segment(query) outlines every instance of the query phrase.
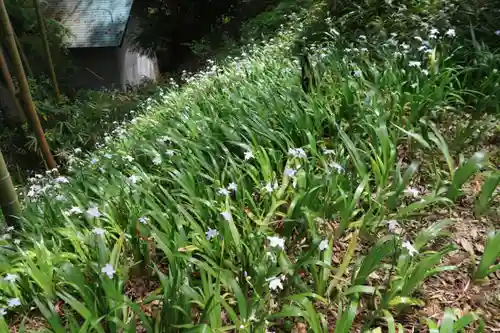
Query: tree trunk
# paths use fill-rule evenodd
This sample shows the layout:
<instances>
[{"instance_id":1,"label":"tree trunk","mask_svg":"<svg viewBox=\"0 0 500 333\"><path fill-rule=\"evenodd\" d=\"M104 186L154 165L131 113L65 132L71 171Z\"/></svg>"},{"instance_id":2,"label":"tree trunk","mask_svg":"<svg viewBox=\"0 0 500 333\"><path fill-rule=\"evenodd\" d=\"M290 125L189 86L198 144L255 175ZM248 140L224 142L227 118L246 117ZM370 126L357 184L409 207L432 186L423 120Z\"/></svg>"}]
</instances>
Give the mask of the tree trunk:
<instances>
[{"instance_id":1,"label":"tree trunk","mask_svg":"<svg viewBox=\"0 0 500 333\"><path fill-rule=\"evenodd\" d=\"M44 51L45 51L51 77L52 85L55 93L56 101L59 102L60 100L60 93L57 81L57 79L52 59L48 40L45 25L44 18L40 8L39 1L37 0L33 0L34 6L36 10L39 28L43 41Z\"/></svg>"},{"instance_id":2,"label":"tree trunk","mask_svg":"<svg viewBox=\"0 0 500 333\"><path fill-rule=\"evenodd\" d=\"M8 110L9 114L9 121L11 121L13 126L14 125L27 122L24 111L16 95L16 90L9 71L8 68L6 59L4 55L2 47L0 45L0 68L2 75L4 81L11 98L14 110Z\"/></svg>"},{"instance_id":3,"label":"tree trunk","mask_svg":"<svg viewBox=\"0 0 500 333\"><path fill-rule=\"evenodd\" d=\"M37 138L47 168L52 169L58 167L51 152L45 137L35 106L33 102L28 83L19 52L17 48L11 24L5 5L4 0L0 0L0 28L2 29L8 44L8 49L11 55L16 76L19 83L21 96L26 109L26 113Z\"/></svg>"},{"instance_id":4,"label":"tree trunk","mask_svg":"<svg viewBox=\"0 0 500 333\"><path fill-rule=\"evenodd\" d=\"M19 50L21 58L24 64L24 67L28 76L34 78L33 73L30 66L27 58L23 49L22 45L14 31L13 34L16 42L16 44Z\"/></svg>"},{"instance_id":5,"label":"tree trunk","mask_svg":"<svg viewBox=\"0 0 500 333\"><path fill-rule=\"evenodd\" d=\"M6 222L10 226L14 226L19 224L20 214L21 216L21 210L16 191L13 184L4 159L2 154L0 150L0 207Z\"/></svg>"}]
</instances>

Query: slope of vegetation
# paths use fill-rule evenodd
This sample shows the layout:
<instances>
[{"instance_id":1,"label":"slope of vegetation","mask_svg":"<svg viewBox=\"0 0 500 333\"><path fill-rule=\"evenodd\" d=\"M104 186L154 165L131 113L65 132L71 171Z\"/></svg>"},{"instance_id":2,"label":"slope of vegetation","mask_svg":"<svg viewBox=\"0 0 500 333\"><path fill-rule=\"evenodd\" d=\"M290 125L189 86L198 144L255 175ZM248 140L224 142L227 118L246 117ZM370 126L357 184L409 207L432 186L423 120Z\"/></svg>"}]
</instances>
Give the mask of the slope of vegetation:
<instances>
[{"instance_id":1,"label":"slope of vegetation","mask_svg":"<svg viewBox=\"0 0 500 333\"><path fill-rule=\"evenodd\" d=\"M342 9L319 2L304 12L287 14L287 24L267 43L247 46L241 56L188 78L184 87L165 91L154 110L116 128L99 150L84 157L77 149L70 159L70 174L63 176L55 170L29 180L22 223L8 228L1 241L1 329L44 330L55 332L394 332L419 331L446 332L491 332L500 325L497 314L500 307L499 255L500 249L498 185L500 181L498 142L499 61L497 31L480 15L494 14L495 2L471 15L462 3L406 0L400 3L351 1ZM301 48L309 50L309 60L295 56Z\"/></svg>"}]
</instances>

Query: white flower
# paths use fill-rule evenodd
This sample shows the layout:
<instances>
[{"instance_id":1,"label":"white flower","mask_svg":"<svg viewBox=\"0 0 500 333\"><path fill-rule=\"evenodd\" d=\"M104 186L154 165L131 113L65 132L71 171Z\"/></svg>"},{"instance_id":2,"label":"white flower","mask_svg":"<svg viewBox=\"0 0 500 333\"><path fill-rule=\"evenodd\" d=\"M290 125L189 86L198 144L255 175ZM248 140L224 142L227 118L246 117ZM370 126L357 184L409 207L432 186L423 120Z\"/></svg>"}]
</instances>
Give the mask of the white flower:
<instances>
[{"instance_id":1,"label":"white flower","mask_svg":"<svg viewBox=\"0 0 500 333\"><path fill-rule=\"evenodd\" d=\"M108 159L111 159L112 157L112 155L108 153L105 153L103 156Z\"/></svg>"},{"instance_id":2,"label":"white flower","mask_svg":"<svg viewBox=\"0 0 500 333\"><path fill-rule=\"evenodd\" d=\"M272 193L274 190L278 189L279 186L277 182L271 183L273 182L268 182L265 187L265 189L268 193Z\"/></svg>"},{"instance_id":3,"label":"white flower","mask_svg":"<svg viewBox=\"0 0 500 333\"><path fill-rule=\"evenodd\" d=\"M274 278L269 279L269 288L274 291L277 290L283 290L283 286L280 278L276 277L272 277Z\"/></svg>"},{"instance_id":4,"label":"white flower","mask_svg":"<svg viewBox=\"0 0 500 333\"><path fill-rule=\"evenodd\" d=\"M324 149L323 152L324 155L334 155L335 153L335 151L330 149Z\"/></svg>"},{"instance_id":5,"label":"white flower","mask_svg":"<svg viewBox=\"0 0 500 333\"><path fill-rule=\"evenodd\" d=\"M413 187L408 187L404 192L408 195L414 197L414 198L418 198L419 196L419 190Z\"/></svg>"},{"instance_id":6,"label":"white flower","mask_svg":"<svg viewBox=\"0 0 500 333\"><path fill-rule=\"evenodd\" d=\"M86 214L90 217L95 217L97 218L101 216L101 214L98 209L97 207L91 207L87 209Z\"/></svg>"},{"instance_id":7,"label":"white flower","mask_svg":"<svg viewBox=\"0 0 500 333\"><path fill-rule=\"evenodd\" d=\"M420 68L421 66L421 62L419 61L409 61L409 67L411 67Z\"/></svg>"},{"instance_id":8,"label":"white flower","mask_svg":"<svg viewBox=\"0 0 500 333\"><path fill-rule=\"evenodd\" d=\"M495 33L497 36L500 36L500 30L496 30Z\"/></svg>"},{"instance_id":9,"label":"white flower","mask_svg":"<svg viewBox=\"0 0 500 333\"><path fill-rule=\"evenodd\" d=\"M8 226L5 230L6 232L10 232L14 231L15 228L12 226Z\"/></svg>"},{"instance_id":10,"label":"white flower","mask_svg":"<svg viewBox=\"0 0 500 333\"><path fill-rule=\"evenodd\" d=\"M295 174L297 173L297 170L291 168L287 168L284 170L284 174L288 177L292 177L296 175Z\"/></svg>"},{"instance_id":11,"label":"white flower","mask_svg":"<svg viewBox=\"0 0 500 333\"><path fill-rule=\"evenodd\" d=\"M127 180L130 184L135 185L140 179L140 177L136 175L131 175Z\"/></svg>"},{"instance_id":12,"label":"white flower","mask_svg":"<svg viewBox=\"0 0 500 333\"><path fill-rule=\"evenodd\" d=\"M4 308L0 308L0 316L5 316L7 314L7 310Z\"/></svg>"},{"instance_id":13,"label":"white flower","mask_svg":"<svg viewBox=\"0 0 500 333\"><path fill-rule=\"evenodd\" d=\"M67 215L79 214L83 213L82 209L76 206L73 206L67 213L69 214Z\"/></svg>"},{"instance_id":14,"label":"white flower","mask_svg":"<svg viewBox=\"0 0 500 333\"><path fill-rule=\"evenodd\" d=\"M254 158L254 156L252 152L250 151L246 151L244 154L244 160L249 160L253 158Z\"/></svg>"},{"instance_id":15,"label":"white flower","mask_svg":"<svg viewBox=\"0 0 500 333\"><path fill-rule=\"evenodd\" d=\"M228 185L227 189L231 191L237 191L238 186L237 185L236 183L232 182Z\"/></svg>"},{"instance_id":16,"label":"white flower","mask_svg":"<svg viewBox=\"0 0 500 333\"><path fill-rule=\"evenodd\" d=\"M285 239L279 237L273 236L268 236L267 238L269 241L269 246L271 247L280 248L284 250L285 248Z\"/></svg>"},{"instance_id":17,"label":"white flower","mask_svg":"<svg viewBox=\"0 0 500 333\"><path fill-rule=\"evenodd\" d=\"M149 218L145 216L141 217L138 219L139 222L143 224L147 224L149 222Z\"/></svg>"},{"instance_id":18,"label":"white flower","mask_svg":"<svg viewBox=\"0 0 500 333\"><path fill-rule=\"evenodd\" d=\"M7 303L8 307L13 307L20 306L21 304L20 299L18 298L13 298L8 300L7 299Z\"/></svg>"},{"instance_id":19,"label":"white flower","mask_svg":"<svg viewBox=\"0 0 500 333\"><path fill-rule=\"evenodd\" d=\"M362 73L361 70L355 70L352 72L353 76L357 77L361 77Z\"/></svg>"},{"instance_id":20,"label":"white flower","mask_svg":"<svg viewBox=\"0 0 500 333\"><path fill-rule=\"evenodd\" d=\"M54 198L58 201L65 201L66 199L66 197L64 195L60 194L58 195Z\"/></svg>"},{"instance_id":21,"label":"white flower","mask_svg":"<svg viewBox=\"0 0 500 333\"><path fill-rule=\"evenodd\" d=\"M101 272L105 274L111 279L115 275L116 271L112 265L110 264L106 264L101 270Z\"/></svg>"},{"instance_id":22,"label":"white flower","mask_svg":"<svg viewBox=\"0 0 500 333\"><path fill-rule=\"evenodd\" d=\"M335 162L331 162L330 161L329 166L333 168L339 173L345 172L344 171L344 167L339 164Z\"/></svg>"},{"instance_id":23,"label":"white flower","mask_svg":"<svg viewBox=\"0 0 500 333\"><path fill-rule=\"evenodd\" d=\"M414 89L418 87L418 83L412 83L410 86Z\"/></svg>"},{"instance_id":24,"label":"white flower","mask_svg":"<svg viewBox=\"0 0 500 333\"><path fill-rule=\"evenodd\" d=\"M129 162L131 162L135 159L129 155L126 155L122 158L125 160Z\"/></svg>"},{"instance_id":25,"label":"white flower","mask_svg":"<svg viewBox=\"0 0 500 333\"><path fill-rule=\"evenodd\" d=\"M205 234L206 234L206 239L209 240L210 240L215 237L219 235L219 232L215 229L208 228L208 229Z\"/></svg>"},{"instance_id":26,"label":"white flower","mask_svg":"<svg viewBox=\"0 0 500 333\"><path fill-rule=\"evenodd\" d=\"M21 242L21 240L19 239L14 239L13 242L15 245L19 245Z\"/></svg>"},{"instance_id":27,"label":"white flower","mask_svg":"<svg viewBox=\"0 0 500 333\"><path fill-rule=\"evenodd\" d=\"M327 249L329 244L328 239L325 239L321 241L318 248L321 251L323 251Z\"/></svg>"},{"instance_id":28,"label":"white flower","mask_svg":"<svg viewBox=\"0 0 500 333\"><path fill-rule=\"evenodd\" d=\"M451 37L452 38L456 36L456 34L455 29L448 29L445 34L447 37Z\"/></svg>"},{"instance_id":29,"label":"white flower","mask_svg":"<svg viewBox=\"0 0 500 333\"><path fill-rule=\"evenodd\" d=\"M18 277L18 275L9 273L7 273L4 278L4 281L7 282L14 282Z\"/></svg>"},{"instance_id":30,"label":"white flower","mask_svg":"<svg viewBox=\"0 0 500 333\"><path fill-rule=\"evenodd\" d=\"M422 69L421 71L424 75L428 76L429 75L429 71L426 69Z\"/></svg>"},{"instance_id":31,"label":"white flower","mask_svg":"<svg viewBox=\"0 0 500 333\"><path fill-rule=\"evenodd\" d=\"M82 152L82 149L80 148L75 148L74 151L75 154L78 154Z\"/></svg>"},{"instance_id":32,"label":"white flower","mask_svg":"<svg viewBox=\"0 0 500 333\"><path fill-rule=\"evenodd\" d=\"M432 28L430 31L430 35L437 35L439 34L439 30L435 28Z\"/></svg>"},{"instance_id":33,"label":"white flower","mask_svg":"<svg viewBox=\"0 0 500 333\"><path fill-rule=\"evenodd\" d=\"M225 188L219 188L217 191L218 195L227 196L231 193Z\"/></svg>"},{"instance_id":34,"label":"white flower","mask_svg":"<svg viewBox=\"0 0 500 333\"><path fill-rule=\"evenodd\" d=\"M395 220L390 220L388 221L387 222L388 230L391 232L397 233L400 228L400 227L399 223Z\"/></svg>"},{"instance_id":35,"label":"white flower","mask_svg":"<svg viewBox=\"0 0 500 333\"><path fill-rule=\"evenodd\" d=\"M232 216L230 212L231 211L225 211L221 212L222 217L227 221L232 221Z\"/></svg>"},{"instance_id":36,"label":"white flower","mask_svg":"<svg viewBox=\"0 0 500 333\"><path fill-rule=\"evenodd\" d=\"M165 151L166 155L170 156L174 156L175 155L175 151L173 150L169 150L171 149Z\"/></svg>"},{"instance_id":37,"label":"white flower","mask_svg":"<svg viewBox=\"0 0 500 333\"><path fill-rule=\"evenodd\" d=\"M98 161L98 159L94 157L94 158L91 159L90 163L92 164L96 164Z\"/></svg>"},{"instance_id":38,"label":"white flower","mask_svg":"<svg viewBox=\"0 0 500 333\"><path fill-rule=\"evenodd\" d=\"M162 163L162 159L160 155L158 154L153 158L152 163L155 165L160 165Z\"/></svg>"},{"instance_id":39,"label":"white flower","mask_svg":"<svg viewBox=\"0 0 500 333\"><path fill-rule=\"evenodd\" d=\"M294 157L299 158L306 158L307 156L305 152L302 148L289 148L288 154Z\"/></svg>"},{"instance_id":40,"label":"white flower","mask_svg":"<svg viewBox=\"0 0 500 333\"><path fill-rule=\"evenodd\" d=\"M93 228L92 232L97 235L101 236L105 234L105 230L101 228L97 227L96 227L94 228Z\"/></svg>"},{"instance_id":41,"label":"white flower","mask_svg":"<svg viewBox=\"0 0 500 333\"><path fill-rule=\"evenodd\" d=\"M404 50L409 50L410 49L410 45L405 43L402 43L401 46Z\"/></svg>"},{"instance_id":42,"label":"white flower","mask_svg":"<svg viewBox=\"0 0 500 333\"><path fill-rule=\"evenodd\" d=\"M418 254L418 252L413 246L410 242L406 241L402 244L403 248L404 248L408 250L410 256L415 256L413 255Z\"/></svg>"},{"instance_id":43,"label":"white flower","mask_svg":"<svg viewBox=\"0 0 500 333\"><path fill-rule=\"evenodd\" d=\"M57 183L69 183L69 181L66 177L60 176L58 177L53 180Z\"/></svg>"}]
</instances>

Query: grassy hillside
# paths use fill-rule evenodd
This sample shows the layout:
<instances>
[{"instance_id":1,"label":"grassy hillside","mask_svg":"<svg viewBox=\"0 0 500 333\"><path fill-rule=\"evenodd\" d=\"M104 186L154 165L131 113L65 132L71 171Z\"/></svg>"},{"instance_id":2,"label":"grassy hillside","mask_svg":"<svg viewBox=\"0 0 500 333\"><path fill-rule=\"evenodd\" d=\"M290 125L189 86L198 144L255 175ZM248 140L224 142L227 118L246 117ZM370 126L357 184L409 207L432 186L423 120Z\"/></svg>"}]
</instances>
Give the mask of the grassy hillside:
<instances>
[{"instance_id":1,"label":"grassy hillside","mask_svg":"<svg viewBox=\"0 0 500 333\"><path fill-rule=\"evenodd\" d=\"M34 178L25 195L25 214L21 225L7 230L2 239L0 297L3 307L0 328L62 332L382 332L425 331L458 332L468 324L470 331L490 331L497 326L500 289L497 267L500 248L498 183L498 83L496 33L479 20L480 39L458 21L467 12L458 5L407 0L402 4L371 6L334 8L338 16L327 17L327 5L319 2L304 12L286 15L287 23L268 42L245 46L240 57L227 59L224 65L213 64L206 71L189 78L183 88L164 91L159 103L149 112L114 130L98 152L83 157L77 151L71 158L71 174L62 176L55 172ZM302 67L297 54L301 47L308 49L311 66Z\"/></svg>"}]
</instances>

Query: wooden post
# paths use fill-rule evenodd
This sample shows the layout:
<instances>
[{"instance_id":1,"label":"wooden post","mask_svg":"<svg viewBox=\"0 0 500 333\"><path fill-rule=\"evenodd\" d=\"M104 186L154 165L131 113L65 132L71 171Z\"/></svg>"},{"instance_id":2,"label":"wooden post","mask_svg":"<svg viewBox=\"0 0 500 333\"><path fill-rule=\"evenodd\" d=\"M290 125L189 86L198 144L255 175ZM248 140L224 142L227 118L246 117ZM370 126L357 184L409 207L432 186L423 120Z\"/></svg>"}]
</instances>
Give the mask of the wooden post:
<instances>
[{"instance_id":1,"label":"wooden post","mask_svg":"<svg viewBox=\"0 0 500 333\"><path fill-rule=\"evenodd\" d=\"M19 224L19 219L21 214L21 210L16 191L6 165L5 161L0 150L0 207L8 226L14 226Z\"/></svg>"},{"instance_id":2,"label":"wooden post","mask_svg":"<svg viewBox=\"0 0 500 333\"><path fill-rule=\"evenodd\" d=\"M17 112L18 114L18 118L22 123L26 122L25 113L16 95L16 90L9 71L8 68L6 59L4 55L2 47L0 45L0 69L7 88L10 94Z\"/></svg>"},{"instance_id":3,"label":"wooden post","mask_svg":"<svg viewBox=\"0 0 500 333\"><path fill-rule=\"evenodd\" d=\"M57 81L57 79L52 59L50 49L49 43L47 37L44 19L38 0L33 0L33 2L37 15L39 28L43 42L44 49L50 72L51 76L52 85L55 93L56 101L60 103L60 93Z\"/></svg>"},{"instance_id":4,"label":"wooden post","mask_svg":"<svg viewBox=\"0 0 500 333\"><path fill-rule=\"evenodd\" d=\"M14 69L20 88L21 97L26 108L26 114L34 130L43 156L48 169L52 169L58 167L51 152L47 142L30 92L28 83L17 46L15 40L13 31L5 5L4 0L0 0L0 27L3 31L7 41L8 49L11 54Z\"/></svg>"}]
</instances>

